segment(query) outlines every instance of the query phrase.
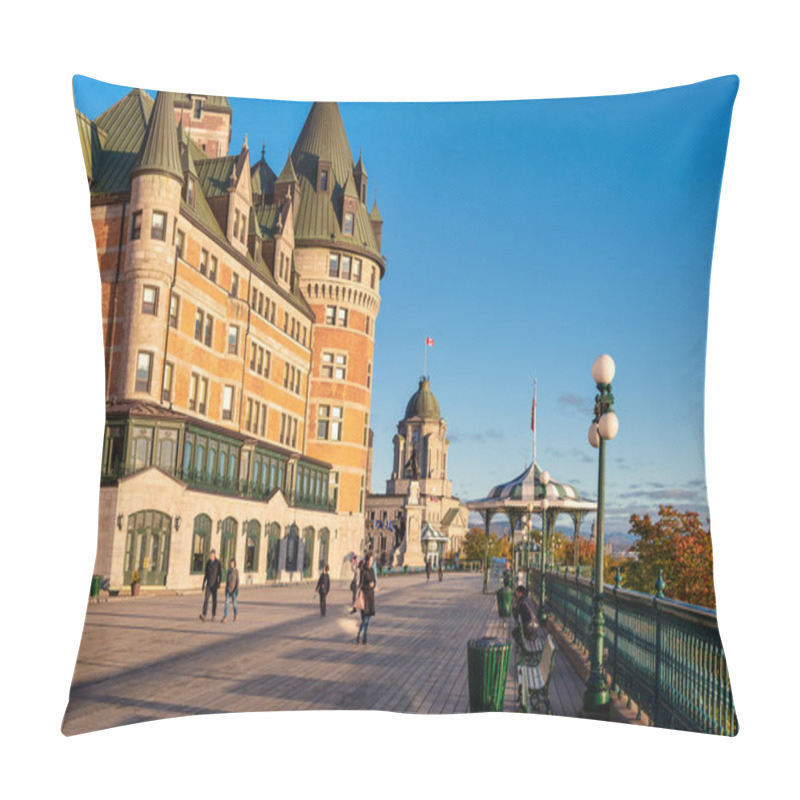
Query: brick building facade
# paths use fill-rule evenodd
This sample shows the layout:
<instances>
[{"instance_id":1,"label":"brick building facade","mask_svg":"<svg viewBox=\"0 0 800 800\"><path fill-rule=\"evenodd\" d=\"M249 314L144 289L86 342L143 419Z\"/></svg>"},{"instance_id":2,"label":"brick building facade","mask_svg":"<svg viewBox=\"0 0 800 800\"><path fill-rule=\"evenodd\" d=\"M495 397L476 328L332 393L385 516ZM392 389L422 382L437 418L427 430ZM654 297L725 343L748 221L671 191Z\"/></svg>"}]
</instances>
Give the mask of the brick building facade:
<instances>
[{"instance_id":1,"label":"brick building facade","mask_svg":"<svg viewBox=\"0 0 800 800\"><path fill-rule=\"evenodd\" d=\"M102 461L97 573L110 577L112 587L126 585L137 571L143 585L183 588L200 587L205 560L213 547L224 561L235 556L244 583L314 578L325 562L336 578L361 541L370 449L369 421L375 322L380 302L379 285L386 266L380 251L382 221L376 206L366 208L367 174L361 159L354 164L337 105L314 103L293 150L278 176L262 157L252 165L246 137L239 152L229 156L231 109L225 97L157 93L155 100L137 88L92 121L77 110L100 270L106 373L106 430Z\"/></svg>"}]
</instances>

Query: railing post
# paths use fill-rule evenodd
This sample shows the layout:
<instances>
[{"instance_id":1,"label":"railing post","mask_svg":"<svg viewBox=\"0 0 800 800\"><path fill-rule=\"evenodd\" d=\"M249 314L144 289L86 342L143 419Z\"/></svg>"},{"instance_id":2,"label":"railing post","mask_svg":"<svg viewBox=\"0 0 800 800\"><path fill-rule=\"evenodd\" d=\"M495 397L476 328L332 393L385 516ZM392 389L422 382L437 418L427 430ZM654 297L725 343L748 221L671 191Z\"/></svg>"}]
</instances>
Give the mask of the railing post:
<instances>
[{"instance_id":1,"label":"railing post","mask_svg":"<svg viewBox=\"0 0 800 800\"><path fill-rule=\"evenodd\" d=\"M621 586L621 573L619 567L617 567L615 576L614 597L615 604L614 627L614 643L613 666L613 686L612 691L617 692L618 696L622 694L618 682L618 659L619 637L619 610L618 591Z\"/></svg>"},{"instance_id":2,"label":"railing post","mask_svg":"<svg viewBox=\"0 0 800 800\"><path fill-rule=\"evenodd\" d=\"M655 585L656 593L653 600L656 624L655 637L655 661L654 684L654 699L653 724L657 726L661 724L660 699L660 688L661 678L660 674L661 660L661 615L658 601L664 598L664 589L666 585L661 567L659 567L658 576Z\"/></svg>"}]
</instances>

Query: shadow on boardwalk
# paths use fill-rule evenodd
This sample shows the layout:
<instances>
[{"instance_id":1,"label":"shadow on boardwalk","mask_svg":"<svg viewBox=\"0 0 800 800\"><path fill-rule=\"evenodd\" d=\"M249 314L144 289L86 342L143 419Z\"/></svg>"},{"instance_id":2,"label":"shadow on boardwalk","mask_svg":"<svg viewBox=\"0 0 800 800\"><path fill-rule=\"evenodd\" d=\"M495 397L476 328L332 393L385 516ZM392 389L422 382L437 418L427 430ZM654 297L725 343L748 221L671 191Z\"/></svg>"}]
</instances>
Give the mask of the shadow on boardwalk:
<instances>
[{"instance_id":1,"label":"shadow on boardwalk","mask_svg":"<svg viewBox=\"0 0 800 800\"><path fill-rule=\"evenodd\" d=\"M131 598L89 607L62 731L69 735L148 720L193 714L300 709L371 709L412 713L447 714L468 712L466 642L484 634L497 617L494 595L482 595L480 574L448 575L443 582L425 580L425 576L402 576L381 580L367 647L354 643L359 616L347 614L348 590L334 589L329 599L327 617L321 617L308 584L278 591L270 588L243 589L238 621L227 625L198 621L200 596ZM567 659L557 659L551 689L554 714L576 716L584 688ZM506 696L506 711L516 710L511 674Z\"/></svg>"}]
</instances>

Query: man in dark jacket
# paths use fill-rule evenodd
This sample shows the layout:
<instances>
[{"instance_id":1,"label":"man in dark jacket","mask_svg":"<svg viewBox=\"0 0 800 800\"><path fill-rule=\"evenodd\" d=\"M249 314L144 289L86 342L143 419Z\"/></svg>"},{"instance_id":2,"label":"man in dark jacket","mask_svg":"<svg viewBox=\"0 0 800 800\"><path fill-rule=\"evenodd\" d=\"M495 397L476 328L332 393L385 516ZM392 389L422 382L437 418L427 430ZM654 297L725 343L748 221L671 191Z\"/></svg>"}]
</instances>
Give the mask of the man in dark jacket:
<instances>
[{"instance_id":1,"label":"man in dark jacket","mask_svg":"<svg viewBox=\"0 0 800 800\"><path fill-rule=\"evenodd\" d=\"M326 615L326 599L330 589L329 565L325 564L316 585L316 591L319 596L320 608L321 617Z\"/></svg>"},{"instance_id":2,"label":"man in dark jacket","mask_svg":"<svg viewBox=\"0 0 800 800\"><path fill-rule=\"evenodd\" d=\"M216 552L212 549L206 564L204 577L202 587L205 591L203 609L200 615L200 620L205 621L207 616L209 597L211 597L212 603L212 621L216 615L217 597L217 591L221 582L221 565L216 556Z\"/></svg>"},{"instance_id":3,"label":"man in dark jacket","mask_svg":"<svg viewBox=\"0 0 800 800\"><path fill-rule=\"evenodd\" d=\"M512 608L512 613L513 617L517 623L516 627L512 630L512 636L519 646L523 647L522 636L530 642L535 639L537 631L536 612L525 586L519 584L515 591L515 599Z\"/></svg>"}]
</instances>

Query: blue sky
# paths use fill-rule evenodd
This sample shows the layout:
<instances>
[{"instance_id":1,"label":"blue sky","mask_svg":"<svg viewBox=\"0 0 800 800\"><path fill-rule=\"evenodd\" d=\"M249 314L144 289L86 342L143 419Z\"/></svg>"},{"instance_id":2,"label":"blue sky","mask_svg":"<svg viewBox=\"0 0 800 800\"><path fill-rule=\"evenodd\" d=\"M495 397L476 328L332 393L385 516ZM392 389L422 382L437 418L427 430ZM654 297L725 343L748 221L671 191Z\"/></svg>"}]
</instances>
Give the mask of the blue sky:
<instances>
[{"instance_id":1,"label":"blue sky","mask_svg":"<svg viewBox=\"0 0 800 800\"><path fill-rule=\"evenodd\" d=\"M606 448L606 533L625 533L630 513L655 513L660 502L708 513L704 473L702 416L709 275L714 230L735 78L724 78L675 89L615 97L482 103L342 103L340 108L355 159L361 149L369 178L369 206L377 189L387 266L377 324L372 421L374 432L373 491L382 491L391 469L391 438L422 372L425 335L436 341L428 351L428 373L447 424L451 444L448 468L456 495L470 500L518 474L531 458L530 410L534 376L538 380L537 460L555 479L573 483L583 495L596 496L596 453L586 441L594 395L591 368L595 356L610 352L618 367L613 387L621 432ZM232 151L238 151L246 133L254 161L265 139L267 162L279 173L311 104L230 99L233 110ZM75 85L77 106L92 118L121 97L128 89L81 79Z\"/></svg>"}]
</instances>

